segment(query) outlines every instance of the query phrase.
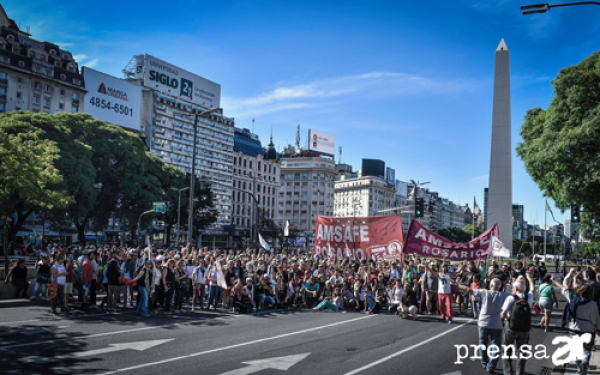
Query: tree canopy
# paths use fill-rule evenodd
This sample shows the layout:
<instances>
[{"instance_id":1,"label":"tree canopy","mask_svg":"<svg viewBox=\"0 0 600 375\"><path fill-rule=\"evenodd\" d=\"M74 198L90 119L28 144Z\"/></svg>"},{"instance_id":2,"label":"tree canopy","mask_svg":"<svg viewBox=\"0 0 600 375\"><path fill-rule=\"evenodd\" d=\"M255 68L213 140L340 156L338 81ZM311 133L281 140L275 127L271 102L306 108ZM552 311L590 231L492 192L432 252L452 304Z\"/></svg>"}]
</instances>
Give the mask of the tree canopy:
<instances>
[{"instance_id":1,"label":"tree canopy","mask_svg":"<svg viewBox=\"0 0 600 375\"><path fill-rule=\"evenodd\" d=\"M55 200L42 200L22 199L24 192L10 185L4 190L11 193L13 205L8 211L16 213L18 220L13 225L12 232L16 233L30 213L45 210L50 221L59 226L71 223L78 229L79 242L84 242L86 229L102 230L107 227L109 218L119 218L123 228L136 232L137 220L141 213L151 208L153 201L171 200L174 192L170 188L182 188L189 184L189 178L180 170L164 163L155 155L147 151L141 138L136 134L120 127L100 121L87 114L74 114L60 113L55 115L18 111L0 115L0 124L7 135L1 140L26 139L37 139L46 151L39 150L37 159L33 157L26 159L26 154L21 155L17 152L6 152L21 157L23 162L28 162L27 167L34 170L49 166L52 178L46 184L42 178L38 184L45 186L41 190ZM195 223L205 225L214 222L216 215L205 215L213 205L209 187L197 191L196 199L203 203L197 205ZM18 147L19 142L12 142L11 148ZM35 178L24 178L31 184Z\"/></svg>"},{"instance_id":2,"label":"tree canopy","mask_svg":"<svg viewBox=\"0 0 600 375\"><path fill-rule=\"evenodd\" d=\"M580 227L585 237L600 241L600 202L598 195L600 186L600 52L596 52L577 65L562 69L552 83L554 88L554 97L546 110L535 108L527 111L521 130L522 141L517 145L517 154L522 160L528 173L537 184L545 196L550 197L555 201L558 208L563 212L573 204L582 206L582 222Z\"/></svg>"}]
</instances>

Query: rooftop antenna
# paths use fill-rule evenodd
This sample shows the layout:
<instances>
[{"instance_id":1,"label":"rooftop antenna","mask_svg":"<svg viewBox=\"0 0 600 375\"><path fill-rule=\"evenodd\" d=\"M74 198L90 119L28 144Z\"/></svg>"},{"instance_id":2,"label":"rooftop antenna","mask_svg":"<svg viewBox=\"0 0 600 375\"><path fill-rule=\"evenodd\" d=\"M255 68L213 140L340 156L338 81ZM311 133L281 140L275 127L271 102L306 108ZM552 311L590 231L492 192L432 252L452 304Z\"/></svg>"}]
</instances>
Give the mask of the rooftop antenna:
<instances>
[{"instance_id":1,"label":"rooftop antenna","mask_svg":"<svg viewBox=\"0 0 600 375\"><path fill-rule=\"evenodd\" d=\"M342 146L339 146L339 154L338 163L341 164L342 164Z\"/></svg>"},{"instance_id":2,"label":"rooftop antenna","mask_svg":"<svg viewBox=\"0 0 600 375\"><path fill-rule=\"evenodd\" d=\"M255 125L255 121L253 117L252 122L252 133L254 134Z\"/></svg>"}]
</instances>

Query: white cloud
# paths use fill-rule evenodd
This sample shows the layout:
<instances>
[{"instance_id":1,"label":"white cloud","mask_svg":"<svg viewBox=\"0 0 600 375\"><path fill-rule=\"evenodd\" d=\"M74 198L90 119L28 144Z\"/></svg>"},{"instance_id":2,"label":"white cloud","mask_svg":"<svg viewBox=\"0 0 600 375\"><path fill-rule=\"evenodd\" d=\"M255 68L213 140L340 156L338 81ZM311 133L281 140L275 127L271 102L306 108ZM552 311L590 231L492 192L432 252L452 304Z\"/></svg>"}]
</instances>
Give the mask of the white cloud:
<instances>
[{"instance_id":1,"label":"white cloud","mask_svg":"<svg viewBox=\"0 0 600 375\"><path fill-rule=\"evenodd\" d=\"M474 85L471 81L463 80L448 80L438 79L404 73L375 71L357 75L337 76L318 79L308 83L279 85L271 90L245 98L227 97L223 98L225 108L237 117L257 116L263 114L302 108L330 107L349 102L366 102L386 98L409 96L435 95L461 92L473 90Z\"/></svg>"},{"instance_id":2,"label":"white cloud","mask_svg":"<svg viewBox=\"0 0 600 375\"><path fill-rule=\"evenodd\" d=\"M84 54L75 54L77 55L73 55L73 59L80 64L88 57Z\"/></svg>"},{"instance_id":3,"label":"white cloud","mask_svg":"<svg viewBox=\"0 0 600 375\"><path fill-rule=\"evenodd\" d=\"M96 66L98 62L98 58L96 58L94 59L89 61L84 64L87 67L92 68Z\"/></svg>"}]
</instances>

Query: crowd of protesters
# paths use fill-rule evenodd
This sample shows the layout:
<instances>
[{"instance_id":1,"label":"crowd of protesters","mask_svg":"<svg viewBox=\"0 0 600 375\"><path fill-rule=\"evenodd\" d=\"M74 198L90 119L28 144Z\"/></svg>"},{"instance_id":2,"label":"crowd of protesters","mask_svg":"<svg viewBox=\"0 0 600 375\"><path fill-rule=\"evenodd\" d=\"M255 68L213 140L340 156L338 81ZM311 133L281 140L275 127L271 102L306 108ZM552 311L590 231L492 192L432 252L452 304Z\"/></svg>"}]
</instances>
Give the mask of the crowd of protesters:
<instances>
[{"instance_id":1,"label":"crowd of protesters","mask_svg":"<svg viewBox=\"0 0 600 375\"><path fill-rule=\"evenodd\" d=\"M585 307L587 302L600 300L600 289L594 266L578 266L567 273L563 263L563 285L555 281L542 261L529 262L526 257L511 264L481 259L475 261L451 262L446 259L430 259L409 255L401 260L337 258L324 259L298 250L286 251L197 249L188 245L178 250L165 250L146 248L99 247L34 249L37 260L32 299L50 299L52 314L58 314L59 309L69 315L71 305L78 304L83 309L100 308L111 314L119 308L135 308L138 315L182 313L186 304L192 310L227 309L234 312L249 313L266 309L306 308L323 311L345 312L352 310L370 314L391 313L409 319L438 314L442 320L452 323L455 315L478 319L480 345L514 345L517 350L528 343L533 312L543 312L539 325L548 332L551 310L558 305L556 289L567 298L562 324L574 335L594 332L600 325L597 303ZM15 296L27 297L28 284L26 263L20 258L5 279L15 286ZM517 360L515 367L509 358L503 365L505 375L524 373L525 359ZM585 374L593 340L584 345L585 359L577 363L579 373ZM481 349L482 365L488 372L494 372L498 359L489 358ZM97 295L100 290L106 291L100 302Z\"/></svg>"}]
</instances>

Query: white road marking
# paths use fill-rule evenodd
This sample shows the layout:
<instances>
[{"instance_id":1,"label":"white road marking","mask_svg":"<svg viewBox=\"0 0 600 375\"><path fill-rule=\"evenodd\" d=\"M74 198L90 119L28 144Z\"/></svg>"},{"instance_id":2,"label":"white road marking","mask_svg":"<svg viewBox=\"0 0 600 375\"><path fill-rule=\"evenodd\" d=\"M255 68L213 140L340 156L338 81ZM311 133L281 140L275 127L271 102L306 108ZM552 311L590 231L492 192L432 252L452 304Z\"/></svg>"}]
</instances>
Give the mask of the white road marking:
<instances>
[{"instance_id":1,"label":"white road marking","mask_svg":"<svg viewBox=\"0 0 600 375\"><path fill-rule=\"evenodd\" d=\"M27 362L45 363L60 360L78 358L98 355L123 350L131 350L142 351L171 341L175 339L164 339L160 340L154 340L134 342L113 344L109 344L109 347L81 352L76 352L67 355L52 357L35 357L27 358Z\"/></svg>"},{"instance_id":2,"label":"white road marking","mask_svg":"<svg viewBox=\"0 0 600 375\"><path fill-rule=\"evenodd\" d=\"M174 357L155 362L147 363L111 371L101 374L106 375L129 371L172 362L195 357L232 349L278 339L292 336L304 333L312 332L327 328L341 325L357 321L371 318L377 315L370 315L362 317L317 327L315 327L303 330L255 340L233 345L190 354L184 356Z\"/></svg>"},{"instance_id":3,"label":"white road marking","mask_svg":"<svg viewBox=\"0 0 600 375\"><path fill-rule=\"evenodd\" d=\"M101 333L97 334L85 335L77 337L66 338L62 339L48 340L29 343L15 345L5 346L0 346L0 351L10 349L22 347L32 346L46 344L50 344L64 341L86 339L114 335L124 333L136 332L161 328L178 326L181 325L177 323L175 324L164 325L158 326L154 326L118 331Z\"/></svg>"},{"instance_id":4,"label":"white road marking","mask_svg":"<svg viewBox=\"0 0 600 375\"><path fill-rule=\"evenodd\" d=\"M465 323L450 329L430 338L390 355L364 366L343 375L354 375L376 366L387 361L403 354L426 344L448 334L457 330L469 324ZM470 321L475 321L474 319Z\"/></svg>"},{"instance_id":5,"label":"white road marking","mask_svg":"<svg viewBox=\"0 0 600 375\"><path fill-rule=\"evenodd\" d=\"M247 364L251 366L236 369L222 374L220 375L248 375L268 369L274 369L284 371L286 371L297 363L301 361L312 353L305 353L303 354L286 356L282 357L268 358L259 360L242 362L243 364Z\"/></svg>"}]
</instances>

